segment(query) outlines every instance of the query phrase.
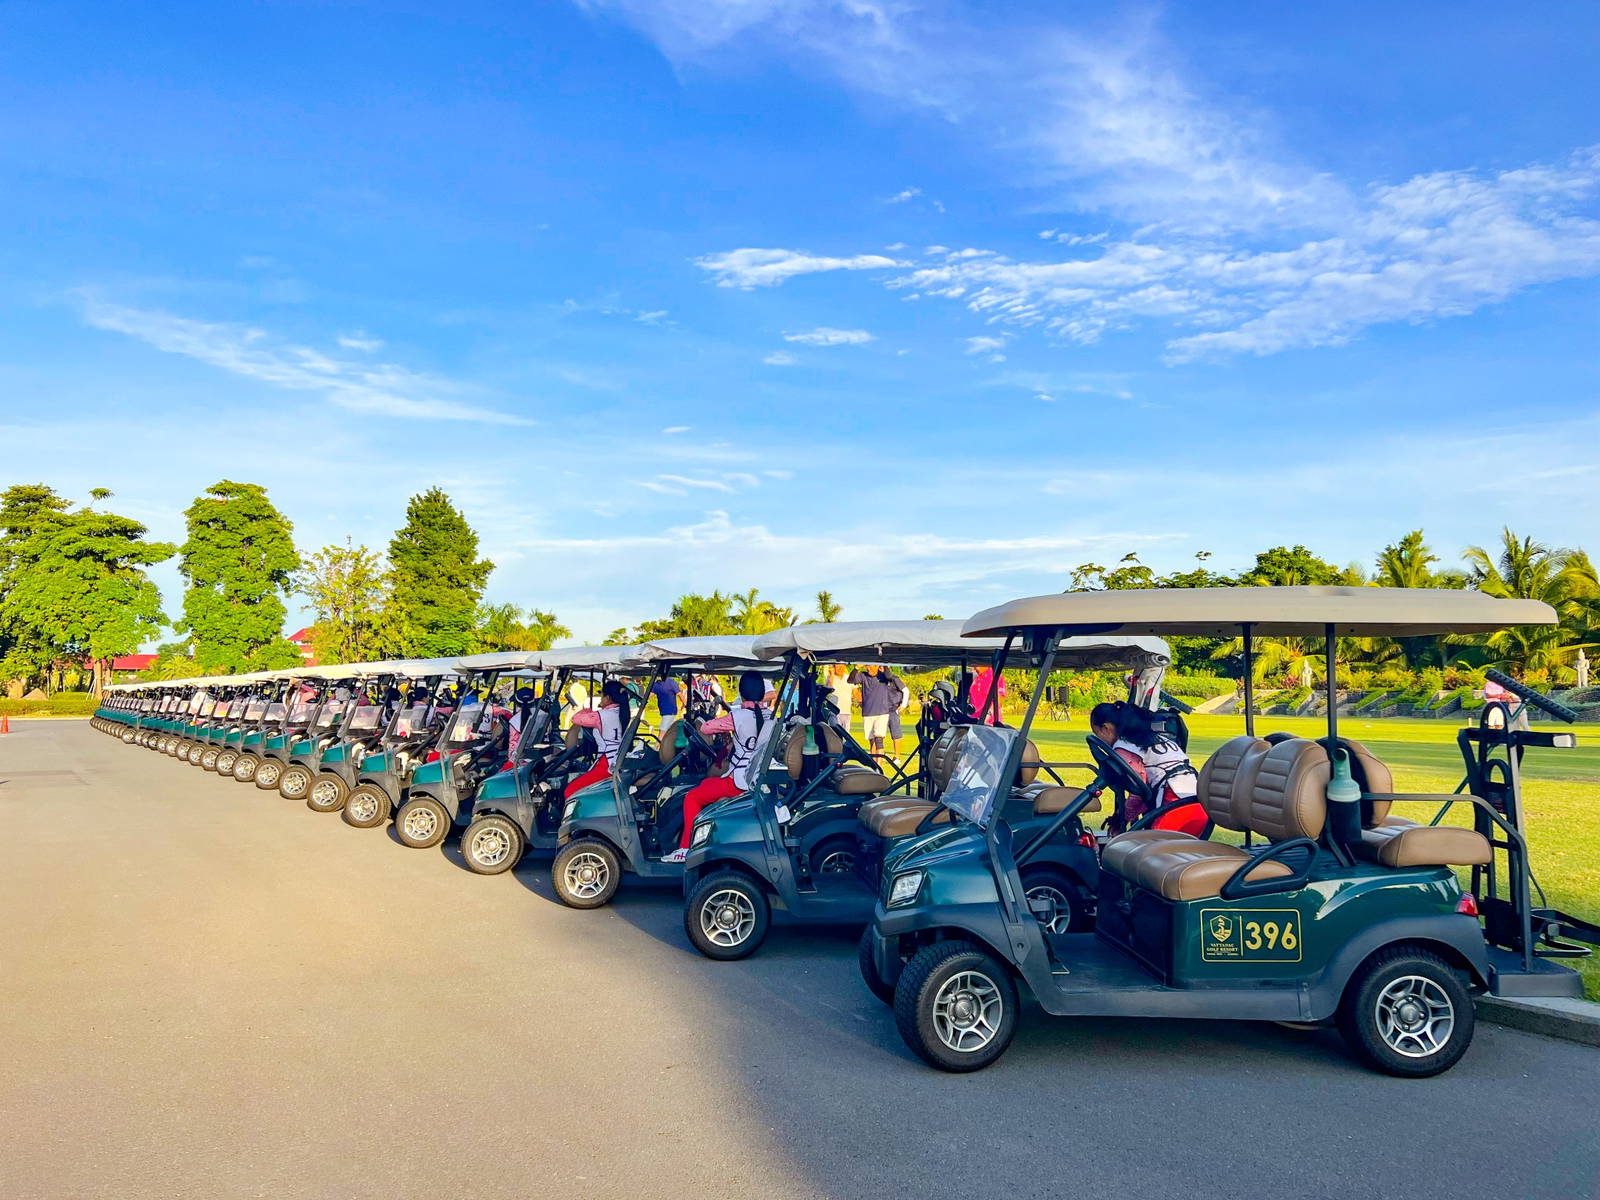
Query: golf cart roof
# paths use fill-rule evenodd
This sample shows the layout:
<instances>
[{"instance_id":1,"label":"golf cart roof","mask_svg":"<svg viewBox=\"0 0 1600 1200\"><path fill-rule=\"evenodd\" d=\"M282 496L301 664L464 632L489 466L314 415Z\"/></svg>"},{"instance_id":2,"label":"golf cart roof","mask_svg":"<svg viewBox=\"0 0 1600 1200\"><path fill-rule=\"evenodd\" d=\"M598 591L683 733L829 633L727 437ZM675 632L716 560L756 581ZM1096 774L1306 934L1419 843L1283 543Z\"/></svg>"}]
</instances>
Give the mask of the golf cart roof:
<instances>
[{"instance_id":1,"label":"golf cart roof","mask_svg":"<svg viewBox=\"0 0 1600 1200\"><path fill-rule=\"evenodd\" d=\"M674 665L697 666L709 671L747 669L763 665L754 650L755 637L750 635L723 635L667 638L650 641L626 648L628 656L623 665Z\"/></svg>"},{"instance_id":2,"label":"golf cart roof","mask_svg":"<svg viewBox=\"0 0 1600 1200\"><path fill-rule=\"evenodd\" d=\"M459 657L453 661L452 669L455 674L464 675L477 673L494 672L534 675L545 673L539 662L540 653L527 651L497 651Z\"/></svg>"},{"instance_id":3,"label":"golf cart roof","mask_svg":"<svg viewBox=\"0 0 1600 1200\"><path fill-rule=\"evenodd\" d=\"M476 669L487 669L552 671L564 669L582 670L635 671L640 669L639 647L632 645L603 645L599 646L578 646L526 651L510 651L476 656L458 661L462 664L482 664Z\"/></svg>"},{"instance_id":4,"label":"golf cart roof","mask_svg":"<svg viewBox=\"0 0 1600 1200\"><path fill-rule=\"evenodd\" d=\"M1498 631L1511 626L1556 624L1555 610L1538 600L1494 598L1476 591L1335 586L1266 587L1247 586L1191 589L1143 589L1055 594L1019 599L982 611L965 622L964 634L980 638L1013 631L1046 629L1079 632L1130 632L1234 638L1245 624L1255 636L1321 636L1331 624L1337 635L1403 637Z\"/></svg>"},{"instance_id":5,"label":"golf cart roof","mask_svg":"<svg viewBox=\"0 0 1600 1200\"><path fill-rule=\"evenodd\" d=\"M439 675L456 674L456 658L437 658L384 660L360 665L364 675L390 675L406 678L422 678Z\"/></svg>"},{"instance_id":6,"label":"golf cart roof","mask_svg":"<svg viewBox=\"0 0 1600 1200\"><path fill-rule=\"evenodd\" d=\"M870 621L802 624L760 635L754 641L756 656L769 661L795 651L810 661L875 661L921 667L953 666L994 652L1004 644L1004 638L963 637L964 623L956 620ZM1170 658L1170 647L1157 636L1092 635L1065 639L1058 652L1057 666L1066 669L1135 668L1165 664Z\"/></svg>"}]
</instances>

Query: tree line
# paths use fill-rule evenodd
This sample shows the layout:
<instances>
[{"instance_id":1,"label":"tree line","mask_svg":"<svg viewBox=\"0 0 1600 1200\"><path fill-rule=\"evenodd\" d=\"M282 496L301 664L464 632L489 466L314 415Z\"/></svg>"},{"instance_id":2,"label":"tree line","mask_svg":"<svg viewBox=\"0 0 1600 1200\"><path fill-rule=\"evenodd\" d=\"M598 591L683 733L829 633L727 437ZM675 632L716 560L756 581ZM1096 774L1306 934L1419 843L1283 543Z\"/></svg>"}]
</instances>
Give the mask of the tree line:
<instances>
[{"instance_id":1,"label":"tree line","mask_svg":"<svg viewBox=\"0 0 1600 1200\"><path fill-rule=\"evenodd\" d=\"M221 480L195 499L184 514L186 538L181 545L151 540L143 523L105 509L112 493L98 488L78 507L43 483L15 485L0 493L0 678L58 687L63 676L85 668L94 691L103 688L111 659L132 653L170 626L179 639L162 643L147 678L174 678L290 667L302 658L283 630L290 596L302 595L314 615L310 646L320 662L349 662L394 657L446 657L486 650L544 648L571 634L551 612L481 601L494 563L479 557L479 537L447 495L436 487L410 498L405 521L382 554L346 541L303 557L294 545L292 524L259 485ZM184 584L181 614L170 620L146 569L176 557Z\"/></svg>"}]
</instances>

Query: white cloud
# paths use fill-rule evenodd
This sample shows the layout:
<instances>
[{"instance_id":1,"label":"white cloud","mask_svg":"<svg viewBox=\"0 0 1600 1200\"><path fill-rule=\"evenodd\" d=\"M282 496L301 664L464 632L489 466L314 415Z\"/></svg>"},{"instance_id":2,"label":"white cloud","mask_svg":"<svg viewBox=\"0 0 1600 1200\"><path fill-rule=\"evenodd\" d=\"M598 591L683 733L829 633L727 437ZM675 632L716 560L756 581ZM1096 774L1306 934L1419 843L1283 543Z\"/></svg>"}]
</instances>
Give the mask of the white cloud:
<instances>
[{"instance_id":1,"label":"white cloud","mask_svg":"<svg viewBox=\"0 0 1600 1200\"><path fill-rule=\"evenodd\" d=\"M231 324L204 322L159 311L137 309L104 301L90 291L79 291L84 320L94 328L126 334L167 353L178 354L231 373L286 390L318 393L342 408L377 416L416 419L467 421L503 424L532 424L527 419L445 398L461 386L392 364L350 361L333 358L315 349L276 340L262 329Z\"/></svg>"},{"instance_id":2,"label":"white cloud","mask_svg":"<svg viewBox=\"0 0 1600 1200\"><path fill-rule=\"evenodd\" d=\"M829 327L819 327L812 330L784 334L784 339L791 343L814 346L864 345L875 340L874 335L863 329L840 329Z\"/></svg>"},{"instance_id":3,"label":"white cloud","mask_svg":"<svg viewBox=\"0 0 1600 1200\"><path fill-rule=\"evenodd\" d=\"M335 340L340 347L363 352L375 352L383 348L385 343L381 340L371 336L362 331L355 331L351 333L338 335Z\"/></svg>"},{"instance_id":4,"label":"white cloud","mask_svg":"<svg viewBox=\"0 0 1600 1200\"><path fill-rule=\"evenodd\" d=\"M898 204L907 202L923 194L922 189L914 187L909 187L890 197L886 198L885 203L890 204Z\"/></svg>"},{"instance_id":5,"label":"white cloud","mask_svg":"<svg viewBox=\"0 0 1600 1200\"><path fill-rule=\"evenodd\" d=\"M676 435L689 432L692 427L684 425L678 425L676 426L669 426L662 429L661 433L665 435Z\"/></svg>"},{"instance_id":6,"label":"white cloud","mask_svg":"<svg viewBox=\"0 0 1600 1200\"><path fill-rule=\"evenodd\" d=\"M786 469L770 469L762 471L762 474L769 478L776 480L792 480L794 477L794 472Z\"/></svg>"},{"instance_id":7,"label":"white cloud","mask_svg":"<svg viewBox=\"0 0 1600 1200\"><path fill-rule=\"evenodd\" d=\"M774 366L788 366L797 365L798 359L794 355L784 351L775 351L765 356L762 360L764 364Z\"/></svg>"},{"instance_id":8,"label":"white cloud","mask_svg":"<svg viewBox=\"0 0 1600 1200\"><path fill-rule=\"evenodd\" d=\"M633 319L637 322L649 325L658 325L666 323L666 319L669 315L669 310L655 310L636 313Z\"/></svg>"},{"instance_id":9,"label":"white cloud","mask_svg":"<svg viewBox=\"0 0 1600 1200\"><path fill-rule=\"evenodd\" d=\"M965 339L966 348L965 353L969 355L997 352L1006 346L1008 339L1004 334L1000 336L973 336Z\"/></svg>"},{"instance_id":10,"label":"white cloud","mask_svg":"<svg viewBox=\"0 0 1600 1200\"><path fill-rule=\"evenodd\" d=\"M775 286L799 275L840 270L850 271L883 269L907 265L881 255L864 254L842 257L818 256L801 251L782 249L742 248L722 253L707 255L694 260L696 264L713 275L718 286L745 289Z\"/></svg>"}]
</instances>

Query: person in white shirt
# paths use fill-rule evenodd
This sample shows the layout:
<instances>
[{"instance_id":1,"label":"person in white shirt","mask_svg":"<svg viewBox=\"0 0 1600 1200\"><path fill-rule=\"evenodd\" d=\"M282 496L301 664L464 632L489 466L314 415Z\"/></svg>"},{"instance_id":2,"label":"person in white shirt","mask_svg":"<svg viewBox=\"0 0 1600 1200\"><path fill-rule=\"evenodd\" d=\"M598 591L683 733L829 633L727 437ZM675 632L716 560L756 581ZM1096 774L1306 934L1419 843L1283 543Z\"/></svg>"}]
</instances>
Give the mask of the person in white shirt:
<instances>
[{"instance_id":1,"label":"person in white shirt","mask_svg":"<svg viewBox=\"0 0 1600 1200\"><path fill-rule=\"evenodd\" d=\"M668 862L681 862L686 857L695 819L704 808L717 801L739 795L748 789L749 783L747 773L762 730L773 717L766 703L767 691L766 682L756 672L746 672L739 680L740 704L728 713L703 722L698 729L702 735L728 734L732 739L732 747L724 773L706 778L689 790L684 799L683 828L680 848L662 859Z\"/></svg>"},{"instance_id":2,"label":"person in white shirt","mask_svg":"<svg viewBox=\"0 0 1600 1200\"><path fill-rule=\"evenodd\" d=\"M570 799L580 791L608 777L614 760L621 748L622 739L631 719L631 694L620 680L610 679L602 687L602 697L599 709L583 708L573 714L572 721L573 726L594 730L600 752L595 763L570 783L565 790L565 798Z\"/></svg>"}]
</instances>

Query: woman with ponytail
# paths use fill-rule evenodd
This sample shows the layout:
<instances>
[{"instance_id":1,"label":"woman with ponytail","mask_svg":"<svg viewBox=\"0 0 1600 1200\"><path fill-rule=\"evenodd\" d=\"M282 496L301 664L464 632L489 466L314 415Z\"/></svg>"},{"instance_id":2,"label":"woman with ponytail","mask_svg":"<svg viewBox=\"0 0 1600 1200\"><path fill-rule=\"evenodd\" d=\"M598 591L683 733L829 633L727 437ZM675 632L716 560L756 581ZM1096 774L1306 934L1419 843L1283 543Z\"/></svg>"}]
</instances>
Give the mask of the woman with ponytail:
<instances>
[{"instance_id":1,"label":"woman with ponytail","mask_svg":"<svg viewBox=\"0 0 1600 1200\"><path fill-rule=\"evenodd\" d=\"M572 726L593 730L599 747L598 759L589 769L572 781L565 790L565 798L570 799L580 791L608 777L614 760L620 750L624 732L631 721L631 695L621 680L611 679L605 682L601 690L601 703L598 709L580 709L572 715Z\"/></svg>"},{"instance_id":2,"label":"woman with ponytail","mask_svg":"<svg viewBox=\"0 0 1600 1200\"><path fill-rule=\"evenodd\" d=\"M718 734L729 734L732 740L732 749L725 774L706 778L689 790L684 799L683 828L680 848L662 859L667 862L682 862L686 856L695 819L703 809L712 803L739 795L748 789L747 770L752 760L758 739L771 714L766 706L767 684L756 672L747 672L740 677L739 690L740 704L727 714L707 720L699 726L699 733L708 737Z\"/></svg>"}]
</instances>

